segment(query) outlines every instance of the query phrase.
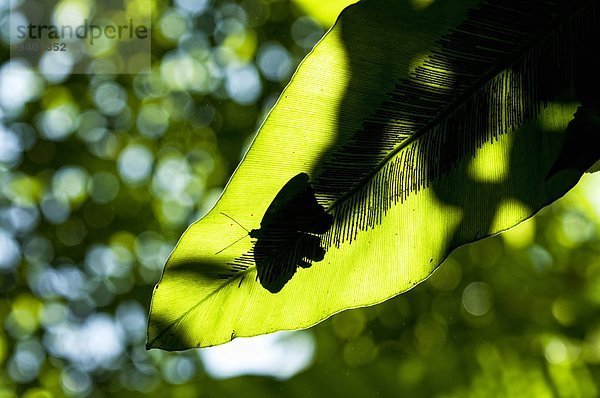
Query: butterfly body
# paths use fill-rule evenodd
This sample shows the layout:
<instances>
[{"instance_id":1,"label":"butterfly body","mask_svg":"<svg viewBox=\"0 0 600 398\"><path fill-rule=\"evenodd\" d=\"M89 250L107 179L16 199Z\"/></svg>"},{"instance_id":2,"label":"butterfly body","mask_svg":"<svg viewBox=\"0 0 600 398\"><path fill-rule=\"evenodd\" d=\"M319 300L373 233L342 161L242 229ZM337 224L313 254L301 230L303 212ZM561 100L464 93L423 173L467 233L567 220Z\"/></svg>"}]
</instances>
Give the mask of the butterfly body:
<instances>
[{"instance_id":1,"label":"butterfly body","mask_svg":"<svg viewBox=\"0 0 600 398\"><path fill-rule=\"evenodd\" d=\"M309 177L306 173L300 173L295 176L284 185L275 197L263 216L260 228L251 230L248 235L256 240L253 251L260 284L272 293L278 293L283 287L294 275L298 267L308 268L315 262L323 260L326 250L321 244L321 236L327 232L333 224L333 217L317 202L314 190L310 184Z\"/></svg>"}]
</instances>

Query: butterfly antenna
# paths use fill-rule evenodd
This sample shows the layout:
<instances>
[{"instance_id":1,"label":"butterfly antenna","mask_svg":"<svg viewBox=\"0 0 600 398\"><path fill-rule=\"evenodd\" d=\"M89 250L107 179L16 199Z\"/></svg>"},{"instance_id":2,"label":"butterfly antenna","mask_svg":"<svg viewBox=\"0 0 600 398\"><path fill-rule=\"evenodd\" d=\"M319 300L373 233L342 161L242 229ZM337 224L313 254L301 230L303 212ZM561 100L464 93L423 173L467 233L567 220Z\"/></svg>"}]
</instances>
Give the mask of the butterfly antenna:
<instances>
[{"instance_id":1,"label":"butterfly antenna","mask_svg":"<svg viewBox=\"0 0 600 398\"><path fill-rule=\"evenodd\" d=\"M234 219L228 215L222 212L220 213L225 216L234 222L242 228L247 232L250 233L250 231Z\"/></svg>"},{"instance_id":2,"label":"butterfly antenna","mask_svg":"<svg viewBox=\"0 0 600 398\"><path fill-rule=\"evenodd\" d=\"M221 250L215 253L215 255L217 255L234 245L239 242L243 239L246 238L247 235L246 235L244 236L243 236L231 244L227 246Z\"/></svg>"}]
</instances>

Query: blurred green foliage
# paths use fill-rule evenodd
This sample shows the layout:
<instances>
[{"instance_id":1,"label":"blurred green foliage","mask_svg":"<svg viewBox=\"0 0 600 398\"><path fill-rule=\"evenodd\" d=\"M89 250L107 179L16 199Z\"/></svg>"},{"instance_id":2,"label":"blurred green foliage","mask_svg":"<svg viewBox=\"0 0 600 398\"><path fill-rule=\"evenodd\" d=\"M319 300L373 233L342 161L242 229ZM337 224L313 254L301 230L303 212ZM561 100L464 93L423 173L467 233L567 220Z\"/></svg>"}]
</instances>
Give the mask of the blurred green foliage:
<instances>
[{"instance_id":1,"label":"blurred green foliage","mask_svg":"<svg viewBox=\"0 0 600 398\"><path fill-rule=\"evenodd\" d=\"M183 230L211 207L239 161L254 132L304 55L322 35L324 28L290 2L277 0L209 1L176 0L174 4L153 0L153 69L149 75L47 75L33 73L27 65L11 62L21 73L17 76L10 73L6 29L9 2L0 3L3 63L0 69L0 306L0 397L106 396L125 397L141 395L183 398L201 396L427 396L594 397L600 389L600 179L594 174L562 200L510 232L458 250L426 283L379 306L344 312L298 336L304 336L304 346L262 347L265 351L283 349L283 364L302 354L308 354L308 369L293 377L243 376L220 380L203 350L169 353L144 349L147 312L152 289L172 248Z\"/></svg>"}]
</instances>

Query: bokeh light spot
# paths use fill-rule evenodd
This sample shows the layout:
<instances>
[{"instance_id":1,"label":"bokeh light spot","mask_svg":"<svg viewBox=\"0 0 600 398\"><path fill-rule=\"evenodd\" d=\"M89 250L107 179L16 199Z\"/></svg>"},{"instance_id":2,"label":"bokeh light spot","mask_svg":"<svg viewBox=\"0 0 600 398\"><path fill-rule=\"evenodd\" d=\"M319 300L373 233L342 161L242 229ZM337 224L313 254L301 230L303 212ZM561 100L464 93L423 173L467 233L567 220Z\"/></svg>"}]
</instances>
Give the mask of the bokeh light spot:
<instances>
[{"instance_id":1,"label":"bokeh light spot","mask_svg":"<svg viewBox=\"0 0 600 398\"><path fill-rule=\"evenodd\" d=\"M145 146L139 145L130 145L122 151L117 162L119 173L124 182L131 185L137 185L144 182L149 177L151 173L154 160L152 154Z\"/></svg>"},{"instance_id":2,"label":"bokeh light spot","mask_svg":"<svg viewBox=\"0 0 600 398\"><path fill-rule=\"evenodd\" d=\"M43 137L55 141L61 141L66 139L77 127L78 110L73 104L65 103L50 109L47 111L41 114L38 120L38 127L41 132Z\"/></svg>"},{"instance_id":3,"label":"bokeh light spot","mask_svg":"<svg viewBox=\"0 0 600 398\"><path fill-rule=\"evenodd\" d=\"M11 61L4 64L0 69L0 107L10 114L16 115L20 113L26 103L40 96L44 88L43 80L39 75L35 74L27 64L19 61Z\"/></svg>"},{"instance_id":4,"label":"bokeh light spot","mask_svg":"<svg viewBox=\"0 0 600 398\"><path fill-rule=\"evenodd\" d=\"M163 374L167 382L174 384L183 384L191 380L196 375L196 366L193 360L184 356L179 357L175 356L168 359L163 366Z\"/></svg>"},{"instance_id":5,"label":"bokeh light spot","mask_svg":"<svg viewBox=\"0 0 600 398\"><path fill-rule=\"evenodd\" d=\"M183 11L195 15L202 13L208 8L209 4L209 0L175 0L175 4Z\"/></svg>"},{"instance_id":6,"label":"bokeh light spot","mask_svg":"<svg viewBox=\"0 0 600 398\"><path fill-rule=\"evenodd\" d=\"M157 138L162 136L165 132L168 126L169 116L161 107L155 104L148 104L143 106L137 120L137 126L139 131L145 136L151 138Z\"/></svg>"},{"instance_id":7,"label":"bokeh light spot","mask_svg":"<svg viewBox=\"0 0 600 398\"><path fill-rule=\"evenodd\" d=\"M94 90L93 97L97 107L103 113L111 116L116 115L123 111L126 105L127 97L127 93L119 84L112 82L106 82L97 86Z\"/></svg>"},{"instance_id":8,"label":"bokeh light spot","mask_svg":"<svg viewBox=\"0 0 600 398\"><path fill-rule=\"evenodd\" d=\"M66 166L57 171L54 175L52 181L52 189L54 197L69 203L80 203L86 199L88 193L87 189L89 176L86 170L77 166Z\"/></svg>"},{"instance_id":9,"label":"bokeh light spot","mask_svg":"<svg viewBox=\"0 0 600 398\"><path fill-rule=\"evenodd\" d=\"M226 89L229 96L237 103L241 105L248 105L255 102L262 92L262 87L258 73L255 67L251 65L246 65L244 66L227 68L226 73Z\"/></svg>"},{"instance_id":10,"label":"bokeh light spot","mask_svg":"<svg viewBox=\"0 0 600 398\"><path fill-rule=\"evenodd\" d=\"M171 9L162 14L161 18L158 25L162 34L167 38L172 40L176 40L184 34L188 29L190 22L186 16L181 12L179 10Z\"/></svg>"},{"instance_id":11,"label":"bokeh light spot","mask_svg":"<svg viewBox=\"0 0 600 398\"><path fill-rule=\"evenodd\" d=\"M485 282L473 282L466 287L463 292L462 301L463 305L467 312L475 316L482 316L486 314L491 310L493 302L492 290Z\"/></svg>"},{"instance_id":12,"label":"bokeh light spot","mask_svg":"<svg viewBox=\"0 0 600 398\"><path fill-rule=\"evenodd\" d=\"M258 55L258 66L263 74L268 80L278 82L283 81L288 78L292 71L292 60L290 54L284 47L277 43L268 43L262 47Z\"/></svg>"},{"instance_id":13,"label":"bokeh light spot","mask_svg":"<svg viewBox=\"0 0 600 398\"><path fill-rule=\"evenodd\" d=\"M239 338L225 345L203 349L199 353L207 372L216 379L226 379L243 375L261 375L274 377L283 380L289 379L303 370L311 364L315 350L315 343L314 338L310 332L302 331L300 332L282 332L250 338Z\"/></svg>"},{"instance_id":14,"label":"bokeh light spot","mask_svg":"<svg viewBox=\"0 0 600 398\"><path fill-rule=\"evenodd\" d=\"M4 230L0 228L0 271L6 271L11 270L17 266L21 259L20 247L18 243L9 233Z\"/></svg>"}]
</instances>

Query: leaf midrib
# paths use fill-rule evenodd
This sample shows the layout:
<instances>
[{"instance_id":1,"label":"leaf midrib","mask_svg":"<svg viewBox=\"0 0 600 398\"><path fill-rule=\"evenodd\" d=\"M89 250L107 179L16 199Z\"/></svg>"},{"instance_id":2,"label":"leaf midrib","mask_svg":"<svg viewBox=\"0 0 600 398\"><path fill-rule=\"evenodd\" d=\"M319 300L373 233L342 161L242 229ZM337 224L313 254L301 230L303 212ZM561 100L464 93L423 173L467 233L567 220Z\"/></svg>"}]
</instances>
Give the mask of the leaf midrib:
<instances>
[{"instance_id":1,"label":"leaf midrib","mask_svg":"<svg viewBox=\"0 0 600 398\"><path fill-rule=\"evenodd\" d=\"M330 213L362 189L375 176L401 151L419 139L440 123L503 71L515 63L530 50L541 42L555 30L565 21L575 14L588 3L595 0L580 0L568 6L543 28L530 40L511 56L498 66L493 68L480 79L469 89L458 97L442 111L439 115L397 146L384 157L374 169L365 176L362 180L346 193L342 195L326 208L326 212Z\"/></svg>"}]
</instances>

